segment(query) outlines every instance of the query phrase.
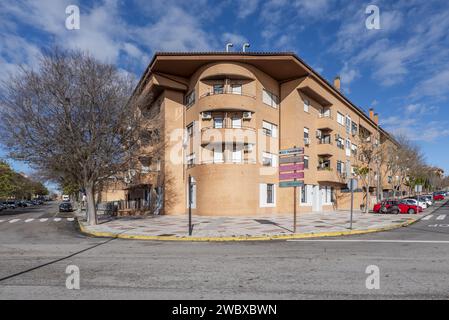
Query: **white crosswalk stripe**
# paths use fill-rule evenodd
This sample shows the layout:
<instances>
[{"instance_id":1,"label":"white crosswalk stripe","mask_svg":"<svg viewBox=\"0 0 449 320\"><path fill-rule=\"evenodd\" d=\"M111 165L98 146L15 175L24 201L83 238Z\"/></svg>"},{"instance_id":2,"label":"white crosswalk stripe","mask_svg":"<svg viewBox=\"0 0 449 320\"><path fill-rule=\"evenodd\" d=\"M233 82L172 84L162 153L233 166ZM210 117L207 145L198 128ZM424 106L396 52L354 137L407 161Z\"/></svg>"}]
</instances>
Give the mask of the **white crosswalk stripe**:
<instances>
[{"instance_id":1,"label":"white crosswalk stripe","mask_svg":"<svg viewBox=\"0 0 449 320\"><path fill-rule=\"evenodd\" d=\"M71 221L70 222L74 221L74 218L67 218L67 221Z\"/></svg>"},{"instance_id":2,"label":"white crosswalk stripe","mask_svg":"<svg viewBox=\"0 0 449 320\"><path fill-rule=\"evenodd\" d=\"M441 215L437 217L436 220L444 220L446 217L446 215Z\"/></svg>"},{"instance_id":3,"label":"white crosswalk stripe","mask_svg":"<svg viewBox=\"0 0 449 320\"><path fill-rule=\"evenodd\" d=\"M54 218L54 221L57 222L61 221L63 219L59 218Z\"/></svg>"},{"instance_id":4,"label":"white crosswalk stripe","mask_svg":"<svg viewBox=\"0 0 449 320\"><path fill-rule=\"evenodd\" d=\"M30 218L30 219L25 220L25 224L26 223L34 221L34 218Z\"/></svg>"},{"instance_id":5,"label":"white crosswalk stripe","mask_svg":"<svg viewBox=\"0 0 449 320\"><path fill-rule=\"evenodd\" d=\"M40 222L44 222L48 221L48 218L43 218L39 220Z\"/></svg>"},{"instance_id":6,"label":"white crosswalk stripe","mask_svg":"<svg viewBox=\"0 0 449 320\"><path fill-rule=\"evenodd\" d=\"M421 220L430 220L433 216L434 215L429 215L425 217Z\"/></svg>"},{"instance_id":7,"label":"white crosswalk stripe","mask_svg":"<svg viewBox=\"0 0 449 320\"><path fill-rule=\"evenodd\" d=\"M4 222L4 220L0 220L0 223Z\"/></svg>"},{"instance_id":8,"label":"white crosswalk stripe","mask_svg":"<svg viewBox=\"0 0 449 320\"><path fill-rule=\"evenodd\" d=\"M10 223L14 223L19 221L22 219L13 219L8 222Z\"/></svg>"}]
</instances>

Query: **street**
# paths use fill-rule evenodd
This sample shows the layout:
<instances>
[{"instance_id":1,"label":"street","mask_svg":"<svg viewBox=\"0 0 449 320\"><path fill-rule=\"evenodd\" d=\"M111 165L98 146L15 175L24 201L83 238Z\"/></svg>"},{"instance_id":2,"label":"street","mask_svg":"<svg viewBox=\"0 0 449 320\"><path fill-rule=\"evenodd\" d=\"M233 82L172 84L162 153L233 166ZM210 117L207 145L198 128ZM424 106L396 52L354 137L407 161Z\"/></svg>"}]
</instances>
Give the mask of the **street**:
<instances>
[{"instance_id":1,"label":"street","mask_svg":"<svg viewBox=\"0 0 449 320\"><path fill-rule=\"evenodd\" d=\"M18 209L11 215L0 212L0 299L244 299L449 299L449 202L444 206L414 225L393 231L349 237L288 241L206 243L141 241L87 237L78 232L76 221L72 221L70 214L57 214L57 203L40 207ZM70 290L66 288L66 268L70 265L78 266L80 271L80 290ZM378 266L380 274L379 289L367 289L366 280L369 275L365 271L371 265Z\"/></svg>"}]
</instances>

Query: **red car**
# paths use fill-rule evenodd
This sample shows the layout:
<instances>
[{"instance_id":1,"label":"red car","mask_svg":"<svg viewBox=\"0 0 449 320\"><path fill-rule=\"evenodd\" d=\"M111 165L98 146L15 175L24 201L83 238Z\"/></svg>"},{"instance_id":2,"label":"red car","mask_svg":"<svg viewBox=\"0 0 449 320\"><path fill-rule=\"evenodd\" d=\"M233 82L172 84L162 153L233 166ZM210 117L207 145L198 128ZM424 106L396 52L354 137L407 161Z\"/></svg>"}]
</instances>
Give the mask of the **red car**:
<instances>
[{"instance_id":1,"label":"red car","mask_svg":"<svg viewBox=\"0 0 449 320\"><path fill-rule=\"evenodd\" d=\"M385 213L400 214L398 213L405 214L415 214L423 211L423 208L419 206L414 205L410 205L404 202L405 201L393 200L385 200L381 202L374 205L373 211L376 213Z\"/></svg>"},{"instance_id":2,"label":"red car","mask_svg":"<svg viewBox=\"0 0 449 320\"><path fill-rule=\"evenodd\" d=\"M435 194L433 197L434 201L442 201L444 200L444 196L441 194Z\"/></svg>"}]
</instances>

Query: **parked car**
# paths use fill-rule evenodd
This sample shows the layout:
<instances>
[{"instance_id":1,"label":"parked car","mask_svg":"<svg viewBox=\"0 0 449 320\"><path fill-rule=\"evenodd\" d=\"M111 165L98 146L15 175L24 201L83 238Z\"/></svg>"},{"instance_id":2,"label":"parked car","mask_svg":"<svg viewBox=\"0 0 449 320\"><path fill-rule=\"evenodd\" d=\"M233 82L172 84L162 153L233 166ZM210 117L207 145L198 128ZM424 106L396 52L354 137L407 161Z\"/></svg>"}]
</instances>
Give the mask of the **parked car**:
<instances>
[{"instance_id":1,"label":"parked car","mask_svg":"<svg viewBox=\"0 0 449 320\"><path fill-rule=\"evenodd\" d=\"M376 213L382 213L389 214L387 213L396 214L413 214L418 213L423 211L422 207L417 206L412 204L408 204L406 201L402 200L403 201L395 200L385 200L379 203L378 203L374 206L373 211Z\"/></svg>"},{"instance_id":2,"label":"parked car","mask_svg":"<svg viewBox=\"0 0 449 320\"><path fill-rule=\"evenodd\" d=\"M64 202L59 205L59 212L73 212L73 208L71 203L69 202Z\"/></svg>"},{"instance_id":3,"label":"parked car","mask_svg":"<svg viewBox=\"0 0 449 320\"><path fill-rule=\"evenodd\" d=\"M444 200L444 196L441 194L434 194L433 199L435 201L442 201Z\"/></svg>"},{"instance_id":4,"label":"parked car","mask_svg":"<svg viewBox=\"0 0 449 320\"><path fill-rule=\"evenodd\" d=\"M423 199L419 199L419 201L415 198L405 198L407 199L403 199L407 204L412 205L419 206L425 209L428 207L427 201Z\"/></svg>"},{"instance_id":5,"label":"parked car","mask_svg":"<svg viewBox=\"0 0 449 320\"><path fill-rule=\"evenodd\" d=\"M7 201L3 204L5 205L7 209L16 209L17 207L16 202L11 200Z\"/></svg>"},{"instance_id":6,"label":"parked car","mask_svg":"<svg viewBox=\"0 0 449 320\"><path fill-rule=\"evenodd\" d=\"M0 211L7 209L6 208L6 206L2 203L0 201Z\"/></svg>"}]
</instances>

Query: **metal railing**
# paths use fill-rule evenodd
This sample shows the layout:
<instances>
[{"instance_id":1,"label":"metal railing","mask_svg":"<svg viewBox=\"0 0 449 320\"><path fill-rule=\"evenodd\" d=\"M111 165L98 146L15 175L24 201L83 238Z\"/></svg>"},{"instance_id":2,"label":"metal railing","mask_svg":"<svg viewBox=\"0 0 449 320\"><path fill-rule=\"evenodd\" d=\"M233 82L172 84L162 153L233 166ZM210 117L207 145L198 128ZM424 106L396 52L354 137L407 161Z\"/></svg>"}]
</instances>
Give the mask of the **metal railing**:
<instances>
[{"instance_id":1,"label":"metal railing","mask_svg":"<svg viewBox=\"0 0 449 320\"><path fill-rule=\"evenodd\" d=\"M255 95L243 92L236 92L229 89L222 89L224 90L210 91L205 93L198 98L201 99L207 97L217 95L229 94L243 96L255 99L256 97Z\"/></svg>"}]
</instances>

